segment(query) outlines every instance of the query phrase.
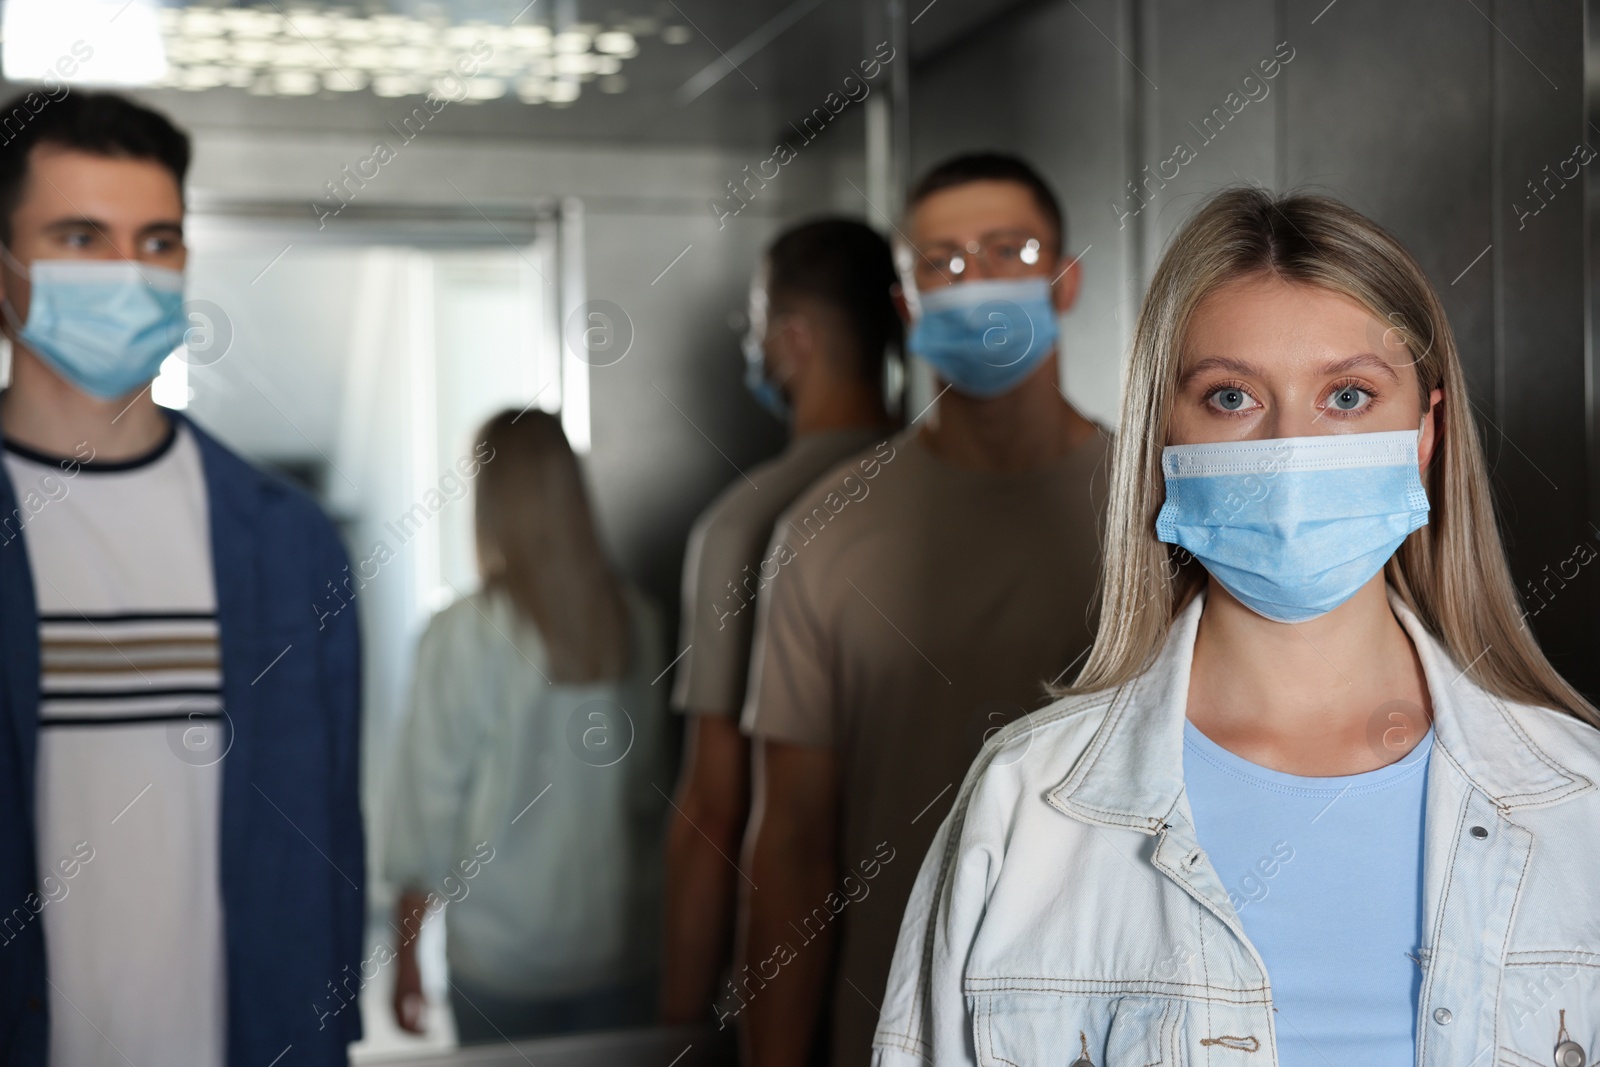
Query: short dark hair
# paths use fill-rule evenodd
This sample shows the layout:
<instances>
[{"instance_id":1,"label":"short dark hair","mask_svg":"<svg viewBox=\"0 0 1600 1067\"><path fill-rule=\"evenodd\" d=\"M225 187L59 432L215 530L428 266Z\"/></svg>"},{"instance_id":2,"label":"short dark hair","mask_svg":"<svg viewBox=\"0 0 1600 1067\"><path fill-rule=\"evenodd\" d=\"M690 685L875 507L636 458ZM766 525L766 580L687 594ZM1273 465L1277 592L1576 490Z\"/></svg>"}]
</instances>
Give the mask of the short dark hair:
<instances>
[{"instance_id":1,"label":"short dark hair","mask_svg":"<svg viewBox=\"0 0 1600 1067\"><path fill-rule=\"evenodd\" d=\"M862 221L840 217L826 217L803 222L782 233L768 248L766 288L769 302L775 306L799 296L818 300L842 314L858 343L856 355L861 376L872 383L880 382L885 348L901 344L902 326L890 293L897 280L891 249L885 238Z\"/></svg>"},{"instance_id":2,"label":"short dark hair","mask_svg":"<svg viewBox=\"0 0 1600 1067\"><path fill-rule=\"evenodd\" d=\"M162 114L114 93L73 89L57 98L36 90L21 94L0 105L0 240L10 245L12 216L20 202L33 147L47 144L108 157L154 160L170 172L181 189L191 158L190 138Z\"/></svg>"},{"instance_id":3,"label":"short dark hair","mask_svg":"<svg viewBox=\"0 0 1600 1067\"><path fill-rule=\"evenodd\" d=\"M1059 254L1064 253L1066 237L1066 218L1057 198L1045 179L1030 165L1018 157L997 152L980 152L960 155L943 161L925 173L913 187L906 202L908 212L934 193L950 188L978 181L1002 181L1015 183L1027 189L1053 228Z\"/></svg>"}]
</instances>

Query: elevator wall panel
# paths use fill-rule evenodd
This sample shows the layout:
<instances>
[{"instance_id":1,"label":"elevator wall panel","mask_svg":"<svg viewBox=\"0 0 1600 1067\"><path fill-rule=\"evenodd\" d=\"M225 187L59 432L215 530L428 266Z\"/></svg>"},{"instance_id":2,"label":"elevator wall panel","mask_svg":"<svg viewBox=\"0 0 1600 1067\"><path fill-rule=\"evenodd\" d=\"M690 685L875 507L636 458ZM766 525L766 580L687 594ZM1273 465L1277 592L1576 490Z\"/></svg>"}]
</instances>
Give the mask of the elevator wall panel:
<instances>
[{"instance_id":1,"label":"elevator wall panel","mask_svg":"<svg viewBox=\"0 0 1600 1067\"><path fill-rule=\"evenodd\" d=\"M1016 151L1038 162L1064 191L1083 245L1093 241L1081 306L1068 318L1069 392L1098 417L1115 410L1115 380L1107 354L1122 357L1136 304L1164 243L1206 193L1235 182L1320 192L1343 199L1391 230L1409 247L1440 293L1457 339L1516 585L1530 625L1559 668L1591 697L1600 696L1600 583L1584 565L1600 532L1589 525L1589 387L1585 373L1583 145L1599 135L1584 123L1583 6L1571 0L1409 0L1222 0L1212 3L1040 0L1012 8L920 61L913 71L913 158L919 168L957 148L988 146ZM1091 370L1073 347L1095 350Z\"/></svg>"}]
</instances>

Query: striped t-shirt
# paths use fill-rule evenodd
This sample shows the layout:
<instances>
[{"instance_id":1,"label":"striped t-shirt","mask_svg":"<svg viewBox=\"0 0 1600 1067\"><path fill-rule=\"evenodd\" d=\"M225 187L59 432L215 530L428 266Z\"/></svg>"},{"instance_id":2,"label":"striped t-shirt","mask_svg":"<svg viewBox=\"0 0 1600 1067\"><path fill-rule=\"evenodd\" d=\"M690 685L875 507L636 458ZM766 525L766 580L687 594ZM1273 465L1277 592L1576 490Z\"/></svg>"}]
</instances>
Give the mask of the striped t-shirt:
<instances>
[{"instance_id":1,"label":"striped t-shirt","mask_svg":"<svg viewBox=\"0 0 1600 1067\"><path fill-rule=\"evenodd\" d=\"M98 462L42 455L7 441L5 460L20 506L0 536L25 538L39 613L42 664L36 785L38 872L50 986L50 1063L56 1067L155 1063L214 1067L225 1061L225 979L218 867L221 768L227 745L207 504L200 454L190 433L178 426L148 455L125 462Z\"/></svg>"}]
</instances>

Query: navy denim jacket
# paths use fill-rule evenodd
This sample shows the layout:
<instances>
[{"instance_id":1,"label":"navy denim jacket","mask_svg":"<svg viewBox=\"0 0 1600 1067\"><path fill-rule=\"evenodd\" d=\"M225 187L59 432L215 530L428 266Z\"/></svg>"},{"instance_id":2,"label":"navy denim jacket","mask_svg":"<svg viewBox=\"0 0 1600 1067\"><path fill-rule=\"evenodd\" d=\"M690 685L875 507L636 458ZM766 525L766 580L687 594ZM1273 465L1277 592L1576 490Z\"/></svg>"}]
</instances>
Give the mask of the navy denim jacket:
<instances>
[{"instance_id":1,"label":"navy denim jacket","mask_svg":"<svg viewBox=\"0 0 1600 1067\"><path fill-rule=\"evenodd\" d=\"M224 762L220 823L220 873L226 958L228 1064L265 1067L292 1045L295 1065L345 1065L347 1043L360 1037L359 1013L351 1009L323 1019L331 982L336 988L361 966L364 911L364 841L359 801L360 657L355 612L320 613L313 608L329 582L342 578L348 558L330 521L304 493L253 467L182 416L200 449L208 497L222 663L224 709L232 733ZM0 923L19 912L35 921L8 924L0 952L0 1063L30 1067L47 1064L48 1004L42 924L26 902L36 890L35 784L40 655L35 598L24 536L17 536L17 501L9 477L0 471L0 561Z\"/></svg>"}]
</instances>

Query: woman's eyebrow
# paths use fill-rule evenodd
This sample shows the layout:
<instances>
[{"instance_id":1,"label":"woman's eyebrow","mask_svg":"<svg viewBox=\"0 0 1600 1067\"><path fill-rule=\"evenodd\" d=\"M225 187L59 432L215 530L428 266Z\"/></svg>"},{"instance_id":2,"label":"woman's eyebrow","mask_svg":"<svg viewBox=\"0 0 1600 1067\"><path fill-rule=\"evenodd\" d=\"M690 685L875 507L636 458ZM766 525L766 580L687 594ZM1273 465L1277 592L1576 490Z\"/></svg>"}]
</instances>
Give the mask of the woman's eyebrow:
<instances>
[{"instance_id":1,"label":"woman's eyebrow","mask_svg":"<svg viewBox=\"0 0 1600 1067\"><path fill-rule=\"evenodd\" d=\"M1260 370L1253 364L1228 357L1215 356L1200 359L1181 374L1178 384L1179 389L1186 388L1196 377L1215 371L1225 371L1241 376L1257 376Z\"/></svg>"},{"instance_id":2,"label":"woman's eyebrow","mask_svg":"<svg viewBox=\"0 0 1600 1067\"><path fill-rule=\"evenodd\" d=\"M1388 361L1373 353L1360 353L1326 365L1323 369L1324 375L1334 375L1362 368L1368 368L1380 371L1394 381L1399 383L1399 376Z\"/></svg>"}]
</instances>

